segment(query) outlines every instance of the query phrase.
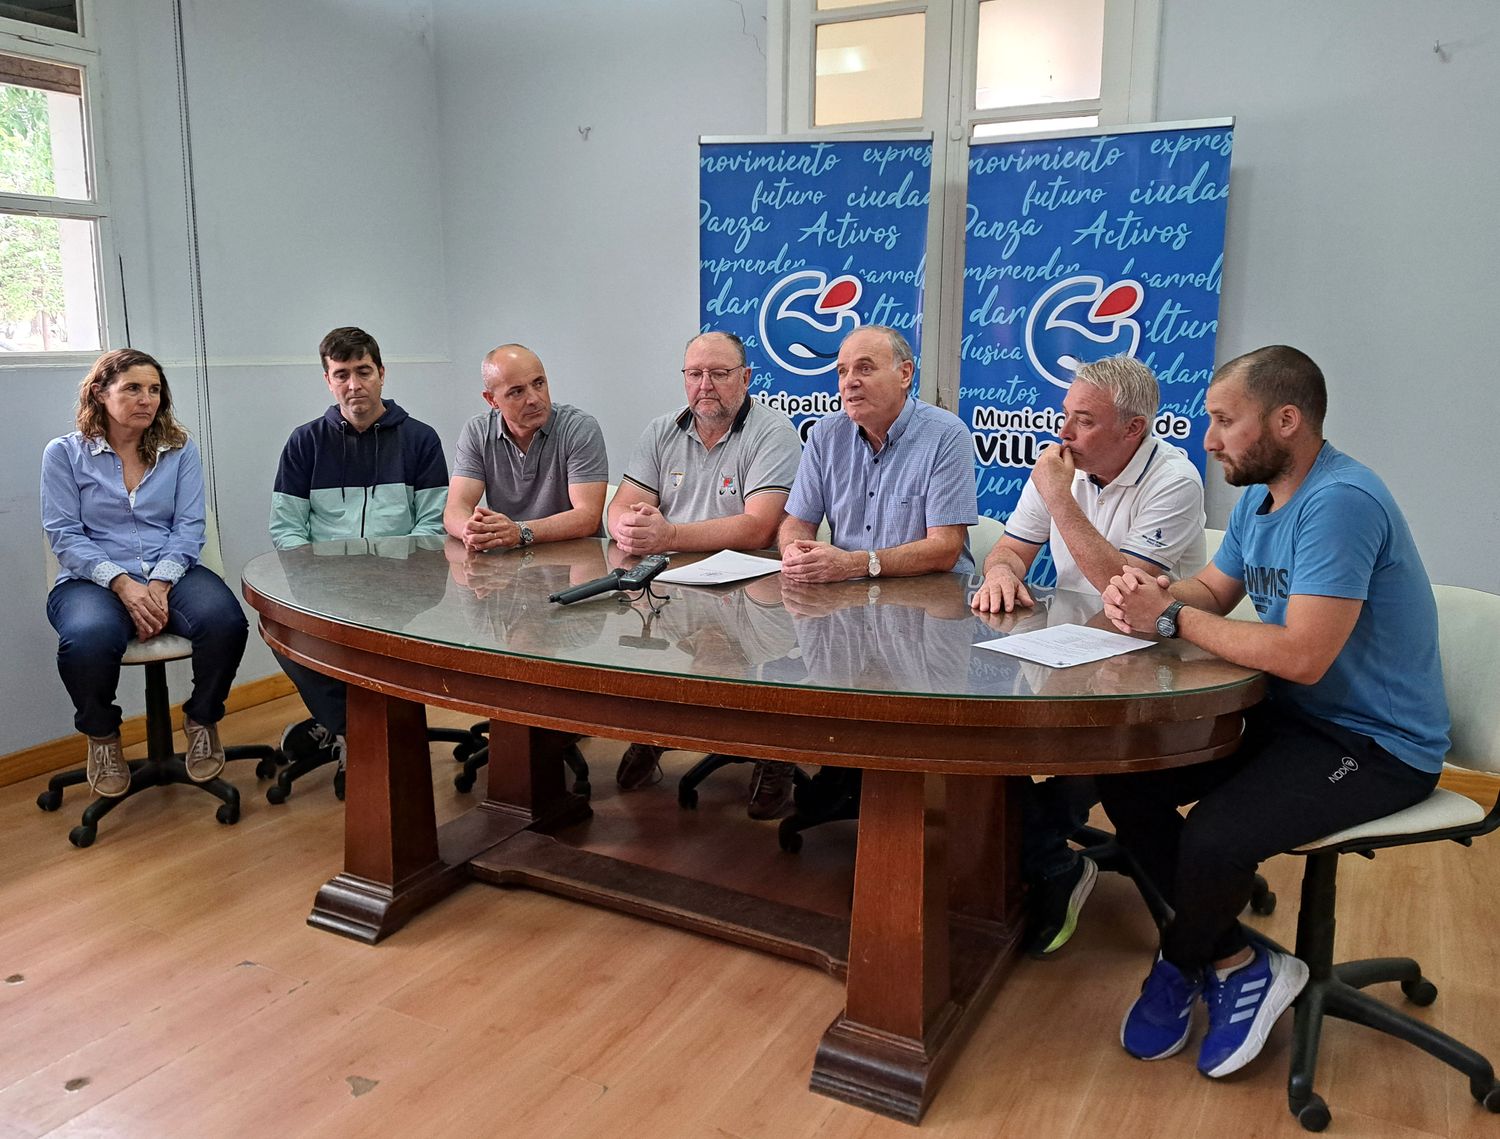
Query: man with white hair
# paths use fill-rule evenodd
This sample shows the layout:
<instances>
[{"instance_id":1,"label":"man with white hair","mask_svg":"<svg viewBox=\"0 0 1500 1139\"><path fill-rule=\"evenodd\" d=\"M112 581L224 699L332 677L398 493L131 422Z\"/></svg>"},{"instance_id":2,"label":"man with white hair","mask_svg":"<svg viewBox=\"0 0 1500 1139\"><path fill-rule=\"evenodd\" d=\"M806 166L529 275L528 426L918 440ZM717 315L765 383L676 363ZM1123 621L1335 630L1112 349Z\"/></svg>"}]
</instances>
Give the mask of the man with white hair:
<instances>
[{"instance_id":1,"label":"man with white hair","mask_svg":"<svg viewBox=\"0 0 1500 1139\"><path fill-rule=\"evenodd\" d=\"M1204 565L1204 494L1201 476L1185 452L1151 432L1159 401L1158 382L1148 366L1129 356L1115 356L1081 366L1064 399L1060 444L1043 449L1001 537L985 561L984 581L971 602L979 612L1004 612L1034 603L1023 581L1043 544L1050 543L1059 589L1099 595L1125 565L1177 579L1195 572ZM1071 936L1097 874L1094 864L1068 845L1067 838L1085 823L1095 797L1091 779L1063 777L1032 785L1024 800L1022 873L1028 884L1033 926L1027 950L1042 957L1061 948Z\"/></svg>"}]
</instances>

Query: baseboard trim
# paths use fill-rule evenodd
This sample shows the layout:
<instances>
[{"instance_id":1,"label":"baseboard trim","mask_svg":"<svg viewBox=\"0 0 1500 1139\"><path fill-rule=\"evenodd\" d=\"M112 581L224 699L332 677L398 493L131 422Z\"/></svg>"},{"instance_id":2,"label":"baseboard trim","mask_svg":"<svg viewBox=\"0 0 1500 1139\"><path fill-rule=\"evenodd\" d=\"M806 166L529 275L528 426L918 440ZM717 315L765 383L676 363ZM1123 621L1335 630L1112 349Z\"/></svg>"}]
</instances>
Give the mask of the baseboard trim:
<instances>
[{"instance_id":1,"label":"baseboard trim","mask_svg":"<svg viewBox=\"0 0 1500 1139\"><path fill-rule=\"evenodd\" d=\"M0 787L13 784L66 767L81 765L84 751L79 736L75 733L0 757ZM293 694L295 689L290 679L282 673L234 686L225 701L227 713L234 713ZM122 746L128 748L146 740L145 715L125 719L121 726ZM172 707L173 730L181 730L182 712L180 704Z\"/></svg>"}]
</instances>

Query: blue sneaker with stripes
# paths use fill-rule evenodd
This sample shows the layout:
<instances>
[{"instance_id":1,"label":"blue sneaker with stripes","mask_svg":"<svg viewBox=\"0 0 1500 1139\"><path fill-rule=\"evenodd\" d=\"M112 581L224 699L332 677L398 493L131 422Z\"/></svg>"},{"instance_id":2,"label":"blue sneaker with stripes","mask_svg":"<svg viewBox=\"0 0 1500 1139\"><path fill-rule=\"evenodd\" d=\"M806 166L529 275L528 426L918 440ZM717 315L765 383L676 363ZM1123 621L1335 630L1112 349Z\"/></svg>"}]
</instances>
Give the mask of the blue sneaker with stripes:
<instances>
[{"instance_id":1,"label":"blue sneaker with stripes","mask_svg":"<svg viewBox=\"0 0 1500 1139\"><path fill-rule=\"evenodd\" d=\"M1216 1079L1241 1069L1260 1052L1274 1023L1292 1003L1308 981L1309 969L1299 958L1256 945L1253 959L1220 981L1215 971L1208 970L1205 993L1210 1025L1201 1046L1197 1067L1205 1075Z\"/></svg>"},{"instance_id":2,"label":"blue sneaker with stripes","mask_svg":"<svg viewBox=\"0 0 1500 1139\"><path fill-rule=\"evenodd\" d=\"M1191 1013L1203 989L1202 979L1186 976L1174 965L1158 955L1152 970L1142 987L1141 994L1128 1011L1121 1028L1121 1042L1126 1051L1139 1059L1150 1060L1164 1059L1180 1051L1186 1042L1191 1029Z\"/></svg>"}]
</instances>

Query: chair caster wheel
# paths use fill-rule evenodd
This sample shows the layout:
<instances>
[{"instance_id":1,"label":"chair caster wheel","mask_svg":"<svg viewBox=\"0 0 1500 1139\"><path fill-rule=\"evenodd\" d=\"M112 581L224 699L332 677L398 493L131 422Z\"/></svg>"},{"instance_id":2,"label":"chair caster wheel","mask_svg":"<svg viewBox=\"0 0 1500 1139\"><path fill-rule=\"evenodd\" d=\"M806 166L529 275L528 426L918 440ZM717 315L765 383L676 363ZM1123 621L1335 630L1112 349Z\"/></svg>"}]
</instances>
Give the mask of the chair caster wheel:
<instances>
[{"instance_id":1,"label":"chair caster wheel","mask_svg":"<svg viewBox=\"0 0 1500 1139\"><path fill-rule=\"evenodd\" d=\"M68 837L71 844L79 848L85 848L91 846L97 836L97 829L91 826L79 825L71 830Z\"/></svg>"},{"instance_id":2,"label":"chair caster wheel","mask_svg":"<svg viewBox=\"0 0 1500 1139\"><path fill-rule=\"evenodd\" d=\"M275 779L277 772L277 763L275 759L262 759L257 764L255 771L256 776L258 780L264 780Z\"/></svg>"},{"instance_id":3,"label":"chair caster wheel","mask_svg":"<svg viewBox=\"0 0 1500 1139\"><path fill-rule=\"evenodd\" d=\"M1274 913L1277 905L1277 895L1271 891L1266 891L1265 893L1252 895L1250 906L1253 913L1262 916L1268 916Z\"/></svg>"},{"instance_id":4,"label":"chair caster wheel","mask_svg":"<svg viewBox=\"0 0 1500 1139\"><path fill-rule=\"evenodd\" d=\"M238 805L224 804L217 809L216 816L219 823L226 825L232 825L238 822L240 813Z\"/></svg>"},{"instance_id":5,"label":"chair caster wheel","mask_svg":"<svg viewBox=\"0 0 1500 1139\"><path fill-rule=\"evenodd\" d=\"M796 854L802 849L803 842L802 835L798 831L791 829L786 825L792 820L785 820L778 828L778 844L781 850L787 853Z\"/></svg>"},{"instance_id":6,"label":"chair caster wheel","mask_svg":"<svg viewBox=\"0 0 1500 1139\"><path fill-rule=\"evenodd\" d=\"M341 770L334 775L333 787L336 798L342 802L345 798L345 772Z\"/></svg>"},{"instance_id":7,"label":"chair caster wheel","mask_svg":"<svg viewBox=\"0 0 1500 1139\"><path fill-rule=\"evenodd\" d=\"M269 803L275 805L283 804L286 800L289 794L289 789L283 786L278 784L267 789L266 794L266 798Z\"/></svg>"},{"instance_id":8,"label":"chair caster wheel","mask_svg":"<svg viewBox=\"0 0 1500 1139\"><path fill-rule=\"evenodd\" d=\"M695 788L679 786L677 798L681 809L694 810L698 807L699 795Z\"/></svg>"},{"instance_id":9,"label":"chair caster wheel","mask_svg":"<svg viewBox=\"0 0 1500 1139\"><path fill-rule=\"evenodd\" d=\"M1331 1120L1331 1116L1326 1104L1319 1095L1314 1094L1304 1106L1296 1112L1297 1120L1304 1130L1315 1132L1321 1132L1326 1128Z\"/></svg>"},{"instance_id":10,"label":"chair caster wheel","mask_svg":"<svg viewBox=\"0 0 1500 1139\"><path fill-rule=\"evenodd\" d=\"M59 809L62 801L62 790L47 789L39 794L36 801L38 807L43 811L52 812Z\"/></svg>"},{"instance_id":11,"label":"chair caster wheel","mask_svg":"<svg viewBox=\"0 0 1500 1139\"><path fill-rule=\"evenodd\" d=\"M472 791L475 783L475 775L471 773L461 773L454 778L453 783L456 790L466 793Z\"/></svg>"},{"instance_id":12,"label":"chair caster wheel","mask_svg":"<svg viewBox=\"0 0 1500 1139\"><path fill-rule=\"evenodd\" d=\"M1414 1004L1423 1007L1431 1005L1437 999L1438 991L1435 985L1424 977L1419 977L1416 981L1406 982L1401 982L1401 988L1406 998Z\"/></svg>"},{"instance_id":13,"label":"chair caster wheel","mask_svg":"<svg viewBox=\"0 0 1500 1139\"><path fill-rule=\"evenodd\" d=\"M573 787L573 793L587 800L591 798L591 783L585 779L579 779L574 782Z\"/></svg>"},{"instance_id":14,"label":"chair caster wheel","mask_svg":"<svg viewBox=\"0 0 1500 1139\"><path fill-rule=\"evenodd\" d=\"M1488 1111L1492 1113L1500 1113L1500 1084L1493 1077L1486 1079L1479 1077L1471 1077L1470 1082L1471 1095Z\"/></svg>"}]
</instances>

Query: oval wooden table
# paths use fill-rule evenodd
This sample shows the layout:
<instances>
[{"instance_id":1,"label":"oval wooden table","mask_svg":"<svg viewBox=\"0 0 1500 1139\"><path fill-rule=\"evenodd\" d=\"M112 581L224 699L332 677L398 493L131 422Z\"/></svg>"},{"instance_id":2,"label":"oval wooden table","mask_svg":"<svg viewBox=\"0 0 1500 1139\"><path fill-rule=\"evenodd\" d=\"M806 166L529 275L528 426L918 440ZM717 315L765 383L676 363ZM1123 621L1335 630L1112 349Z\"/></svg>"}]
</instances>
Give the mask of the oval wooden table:
<instances>
[{"instance_id":1,"label":"oval wooden table","mask_svg":"<svg viewBox=\"0 0 1500 1139\"><path fill-rule=\"evenodd\" d=\"M471 558L453 541L402 538L315 545L256 557L244 570L243 589L268 644L287 657L349 682L345 869L318 891L309 924L373 944L472 878L554 892L813 964L846 981L846 1006L821 1039L811 1076L813 1090L911 1123L919 1120L970 1025L1004 977L1021 937L1018 777L1145 770L1198 762L1231 752L1241 731L1241 712L1263 696L1264 677L1173 641L1073 669L1049 669L974 646L1005 632L1088 617L1089 600L1058 595L1044 608L990 621L968 612L972 581L956 574L799 588L774 575L727 588L662 587L671 599L658 614L607 595L567 607L547 603L549 593L599 576L622 559L614 547L592 539ZM751 757L865 768L851 902L846 918L590 851L556 838L590 816L589 802L566 791L561 753L574 733ZM436 825L424 704L491 718L488 790L482 803L440 828Z\"/></svg>"}]
</instances>

